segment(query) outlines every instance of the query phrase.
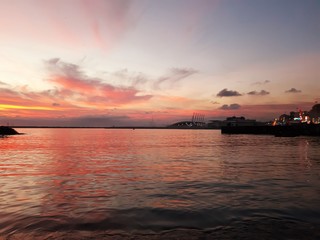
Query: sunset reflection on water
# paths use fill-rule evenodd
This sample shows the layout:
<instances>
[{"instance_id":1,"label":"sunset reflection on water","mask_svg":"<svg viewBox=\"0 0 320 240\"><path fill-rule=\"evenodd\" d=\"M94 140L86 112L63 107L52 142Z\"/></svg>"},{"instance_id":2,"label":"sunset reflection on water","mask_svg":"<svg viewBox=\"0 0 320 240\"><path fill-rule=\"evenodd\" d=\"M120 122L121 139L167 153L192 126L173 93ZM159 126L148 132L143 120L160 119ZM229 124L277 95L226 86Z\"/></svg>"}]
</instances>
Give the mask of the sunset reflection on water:
<instances>
[{"instance_id":1,"label":"sunset reflection on water","mask_svg":"<svg viewBox=\"0 0 320 240\"><path fill-rule=\"evenodd\" d=\"M320 153L318 150L319 142L317 138L276 138L270 136L221 135L219 131L174 130L66 129L22 129L27 134L0 139L1 154L0 171L0 211L4 232L43 229L77 229L84 225L97 229L112 231L116 229L122 231L147 229L155 231L163 228L168 229L181 227L205 229L246 219L264 218L268 217L297 219L304 222L318 223L314 218L310 218L311 210L316 214L320 213L316 200L320 197L319 186Z\"/></svg>"}]
</instances>

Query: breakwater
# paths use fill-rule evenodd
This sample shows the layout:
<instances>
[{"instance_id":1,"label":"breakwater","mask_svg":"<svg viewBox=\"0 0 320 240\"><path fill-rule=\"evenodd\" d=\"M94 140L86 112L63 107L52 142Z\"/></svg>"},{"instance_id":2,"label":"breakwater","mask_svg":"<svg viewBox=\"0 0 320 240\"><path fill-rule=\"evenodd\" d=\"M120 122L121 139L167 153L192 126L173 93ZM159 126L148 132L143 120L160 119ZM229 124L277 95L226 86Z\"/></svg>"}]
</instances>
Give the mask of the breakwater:
<instances>
[{"instance_id":1,"label":"breakwater","mask_svg":"<svg viewBox=\"0 0 320 240\"><path fill-rule=\"evenodd\" d=\"M271 126L267 125L261 126L223 126L221 129L221 133L224 134L249 134L264 135L287 136L320 136L320 125L318 124L298 124L300 125L278 126Z\"/></svg>"}]
</instances>

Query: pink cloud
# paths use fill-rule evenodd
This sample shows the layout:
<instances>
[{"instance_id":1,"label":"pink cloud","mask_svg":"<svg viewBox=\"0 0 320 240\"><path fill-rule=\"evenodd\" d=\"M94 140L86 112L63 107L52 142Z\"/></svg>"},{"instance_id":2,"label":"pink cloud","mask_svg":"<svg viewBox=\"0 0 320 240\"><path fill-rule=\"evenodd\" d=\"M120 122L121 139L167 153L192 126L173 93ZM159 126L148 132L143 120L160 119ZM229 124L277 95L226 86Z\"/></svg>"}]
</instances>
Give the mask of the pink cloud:
<instances>
[{"instance_id":1,"label":"pink cloud","mask_svg":"<svg viewBox=\"0 0 320 240\"><path fill-rule=\"evenodd\" d=\"M65 63L57 59L52 59L46 62L47 69L49 73L47 80L53 84L52 88L44 91L34 91L27 85L14 87L2 84L2 88L0 88L0 115L7 118L32 119L55 119L59 117L77 118L85 116L93 116L112 113L114 117L121 116L125 116L129 119L135 119L133 116L140 112L143 117L145 111L140 109L141 103L147 103L153 96L141 94L139 90L133 87L122 87L112 85L99 78L89 77L78 65ZM112 111L116 108L134 109L132 113L126 111L118 112Z\"/></svg>"},{"instance_id":2,"label":"pink cloud","mask_svg":"<svg viewBox=\"0 0 320 240\"><path fill-rule=\"evenodd\" d=\"M15 0L9 1L0 1L0 12L1 16L0 23L0 31L8 33L1 37L16 41L23 37L24 41L37 42L52 44L56 46L80 47L87 46L93 48L99 48L108 49L116 45L132 24L133 15L130 9L131 1L118 0L116 1L92 0L67 1L61 0L49 1L27 0L21 1Z\"/></svg>"},{"instance_id":3,"label":"pink cloud","mask_svg":"<svg viewBox=\"0 0 320 240\"><path fill-rule=\"evenodd\" d=\"M139 91L132 87L122 87L114 86L105 82L101 79L88 77L85 73L84 74L78 65L65 63L57 59L53 59L48 61L47 62L47 66L50 72L51 78L50 76L49 81L55 84L57 88L61 91L65 91L67 90L71 91L70 95L77 96L78 101L84 101L88 104L100 105L115 106L128 104L132 104L136 102L147 101L153 96L149 95L139 95Z\"/></svg>"},{"instance_id":4,"label":"pink cloud","mask_svg":"<svg viewBox=\"0 0 320 240\"><path fill-rule=\"evenodd\" d=\"M132 23L132 19L129 10L131 5L130 1L120 0L115 1L89 0L83 0L81 3L81 7L85 13L86 19L90 24L90 28L95 40L97 44L103 48L107 47L114 44L117 40L121 38L122 36Z\"/></svg>"}]
</instances>

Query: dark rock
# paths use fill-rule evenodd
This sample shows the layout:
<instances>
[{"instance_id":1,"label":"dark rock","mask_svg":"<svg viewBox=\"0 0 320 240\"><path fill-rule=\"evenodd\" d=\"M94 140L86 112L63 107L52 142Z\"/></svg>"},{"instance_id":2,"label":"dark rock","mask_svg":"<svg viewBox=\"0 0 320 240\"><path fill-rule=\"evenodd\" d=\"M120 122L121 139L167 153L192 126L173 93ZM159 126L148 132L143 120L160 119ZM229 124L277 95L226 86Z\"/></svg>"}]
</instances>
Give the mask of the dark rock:
<instances>
[{"instance_id":1,"label":"dark rock","mask_svg":"<svg viewBox=\"0 0 320 240\"><path fill-rule=\"evenodd\" d=\"M16 130L10 127L4 126L0 126L0 135L14 135L19 134Z\"/></svg>"}]
</instances>

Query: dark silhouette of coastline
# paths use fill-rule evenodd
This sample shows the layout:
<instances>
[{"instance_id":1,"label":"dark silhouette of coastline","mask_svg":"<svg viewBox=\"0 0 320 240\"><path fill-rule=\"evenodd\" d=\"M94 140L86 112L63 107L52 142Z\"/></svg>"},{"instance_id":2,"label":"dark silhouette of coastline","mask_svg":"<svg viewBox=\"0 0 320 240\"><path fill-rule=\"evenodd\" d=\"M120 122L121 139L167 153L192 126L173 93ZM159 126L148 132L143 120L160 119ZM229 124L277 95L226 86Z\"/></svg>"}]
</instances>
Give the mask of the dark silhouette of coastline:
<instances>
[{"instance_id":1,"label":"dark silhouette of coastline","mask_svg":"<svg viewBox=\"0 0 320 240\"><path fill-rule=\"evenodd\" d=\"M216 130L221 128L212 127L210 126L206 126L196 127L198 126L190 127L182 127L162 126L156 126L158 127L152 126L154 127L148 126L121 126L101 127L91 127L85 126L87 127L81 126L14 126L14 128L22 128L39 129L43 128L44 129L48 128L49 129L134 129L132 130L139 129L167 129L176 130L174 129L180 130L178 129L185 130Z\"/></svg>"},{"instance_id":2,"label":"dark silhouette of coastline","mask_svg":"<svg viewBox=\"0 0 320 240\"><path fill-rule=\"evenodd\" d=\"M44 128L69 129L165 129L168 127L154 127L136 126L121 126L103 127L98 127L80 126L15 126L15 128Z\"/></svg>"},{"instance_id":3,"label":"dark silhouette of coastline","mask_svg":"<svg viewBox=\"0 0 320 240\"><path fill-rule=\"evenodd\" d=\"M0 135L15 135L19 134L16 130L10 127L6 126L0 126Z\"/></svg>"},{"instance_id":4,"label":"dark silhouette of coastline","mask_svg":"<svg viewBox=\"0 0 320 240\"><path fill-rule=\"evenodd\" d=\"M272 126L268 125L262 126L223 126L221 129L221 133L224 134L244 134L267 135L273 135L279 137L284 137L307 136L320 136L320 124L298 124L300 125L276 126Z\"/></svg>"},{"instance_id":5,"label":"dark silhouette of coastline","mask_svg":"<svg viewBox=\"0 0 320 240\"><path fill-rule=\"evenodd\" d=\"M260 126L257 126L253 121L250 125L246 119L242 117L237 117L227 118L226 125L221 126L221 134L254 134L273 135L277 137L284 137L307 136L320 136L320 104L315 104L310 111L303 111L300 109L297 111L291 111L289 115L287 114L282 114L271 123Z\"/></svg>"},{"instance_id":6,"label":"dark silhouette of coastline","mask_svg":"<svg viewBox=\"0 0 320 240\"><path fill-rule=\"evenodd\" d=\"M41 128L64 129L130 129L134 130L145 129L157 129L180 130L221 130L221 134L241 134L264 135L271 135L284 137L307 136L320 136L320 124L301 124L297 125L280 126L264 125L240 126L222 126L218 128L205 126L199 127L187 127L189 128L181 127L175 128L171 126L158 127L138 126L126 126L98 127L87 127L65 126L15 126L15 128L35 128L33 129ZM11 127L0 127L0 135L11 135L20 134ZM3 130L6 128L8 130Z\"/></svg>"}]
</instances>

